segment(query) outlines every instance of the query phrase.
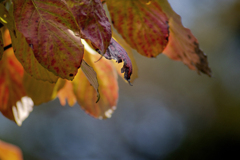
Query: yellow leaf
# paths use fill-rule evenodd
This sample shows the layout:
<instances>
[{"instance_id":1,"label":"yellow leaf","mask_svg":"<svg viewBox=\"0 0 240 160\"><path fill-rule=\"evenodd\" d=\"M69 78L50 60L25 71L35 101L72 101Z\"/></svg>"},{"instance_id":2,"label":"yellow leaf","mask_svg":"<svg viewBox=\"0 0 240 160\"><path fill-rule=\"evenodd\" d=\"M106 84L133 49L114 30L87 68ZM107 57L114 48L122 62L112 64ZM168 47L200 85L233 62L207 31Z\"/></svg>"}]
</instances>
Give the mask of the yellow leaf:
<instances>
[{"instance_id":1,"label":"yellow leaf","mask_svg":"<svg viewBox=\"0 0 240 160\"><path fill-rule=\"evenodd\" d=\"M87 52L85 52L84 56L84 60L94 69L97 74L97 77L99 85L100 100L96 103L97 97L97 93L93 87L90 84L88 80L82 71L80 70L73 81L74 92L76 96L77 100L80 105L87 113L96 118L102 119L111 117L111 115L116 108L118 97L118 90L117 75L112 63L104 58L100 59L101 55L93 55ZM100 60L97 62L95 61Z\"/></svg>"},{"instance_id":2,"label":"yellow leaf","mask_svg":"<svg viewBox=\"0 0 240 160\"><path fill-rule=\"evenodd\" d=\"M2 141L0 139L0 159L3 160L23 160L22 154L20 149L18 149L20 148L16 146Z\"/></svg>"}]
</instances>

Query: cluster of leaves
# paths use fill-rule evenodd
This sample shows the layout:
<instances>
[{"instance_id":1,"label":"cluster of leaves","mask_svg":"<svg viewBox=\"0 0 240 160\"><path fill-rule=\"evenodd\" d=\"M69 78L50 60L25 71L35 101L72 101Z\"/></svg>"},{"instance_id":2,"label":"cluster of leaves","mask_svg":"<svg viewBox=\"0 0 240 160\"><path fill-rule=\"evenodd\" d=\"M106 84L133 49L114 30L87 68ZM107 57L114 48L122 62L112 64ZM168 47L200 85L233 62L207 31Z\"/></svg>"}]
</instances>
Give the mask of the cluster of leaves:
<instances>
[{"instance_id":1,"label":"cluster of leaves","mask_svg":"<svg viewBox=\"0 0 240 160\"><path fill-rule=\"evenodd\" d=\"M167 0L63 0L0 0L0 24L1 28L0 37L0 111L8 118L20 125L32 109L33 104L38 105L42 103L50 101L58 96L62 105L65 105L67 99L69 105L72 106L77 102L88 113L94 117L102 119L111 117L113 110L115 110L118 97L117 73L130 83L137 77L137 67L132 54L132 49L134 49L143 56L150 57L155 57L162 53L174 60L180 60L190 68L206 74L210 76L211 72L205 55L199 48L198 42L189 29L183 27L180 16L173 11ZM103 7L106 4L108 16Z\"/></svg>"}]
</instances>

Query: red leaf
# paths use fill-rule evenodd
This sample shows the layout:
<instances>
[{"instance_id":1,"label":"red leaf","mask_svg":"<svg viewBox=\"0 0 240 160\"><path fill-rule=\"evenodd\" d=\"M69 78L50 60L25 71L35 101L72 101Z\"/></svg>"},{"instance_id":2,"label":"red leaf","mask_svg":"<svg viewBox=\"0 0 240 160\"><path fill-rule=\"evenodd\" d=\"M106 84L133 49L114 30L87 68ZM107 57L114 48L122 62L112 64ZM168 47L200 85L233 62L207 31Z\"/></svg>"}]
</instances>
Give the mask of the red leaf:
<instances>
[{"instance_id":1,"label":"red leaf","mask_svg":"<svg viewBox=\"0 0 240 160\"><path fill-rule=\"evenodd\" d=\"M72 80L77 73L78 68L80 67L84 51L81 42L68 30L70 29L74 31L79 31L79 28L72 14L65 1L47 0L14 0L14 14L18 30L25 36L27 41L29 45L33 50L35 56L40 63L42 65L49 70L60 77Z\"/></svg>"},{"instance_id":2,"label":"red leaf","mask_svg":"<svg viewBox=\"0 0 240 160\"><path fill-rule=\"evenodd\" d=\"M67 0L68 4L72 11L78 24L79 24L80 28L81 37L85 39L89 39L92 43L94 47L99 49L104 54L109 45L111 38L112 34L111 31L111 27L110 23L107 18L101 2L100 0Z\"/></svg>"},{"instance_id":3,"label":"red leaf","mask_svg":"<svg viewBox=\"0 0 240 160\"><path fill-rule=\"evenodd\" d=\"M131 47L137 50L141 54L148 57L155 57L161 53L166 46L168 42L168 19L165 14L162 10L160 6L156 2L147 0L106 0L109 11L111 15L113 25Z\"/></svg>"},{"instance_id":4,"label":"red leaf","mask_svg":"<svg viewBox=\"0 0 240 160\"><path fill-rule=\"evenodd\" d=\"M169 3L165 0L158 0L158 2L168 17L169 19L170 33L169 42L167 46L163 52L165 54L169 57L174 60L179 60L186 64L190 69L197 70L199 74L201 72L211 76L211 70L208 65L207 57L199 47L198 41L197 40L194 36L189 29L185 28L182 24L180 16L174 12Z\"/></svg>"}]
</instances>

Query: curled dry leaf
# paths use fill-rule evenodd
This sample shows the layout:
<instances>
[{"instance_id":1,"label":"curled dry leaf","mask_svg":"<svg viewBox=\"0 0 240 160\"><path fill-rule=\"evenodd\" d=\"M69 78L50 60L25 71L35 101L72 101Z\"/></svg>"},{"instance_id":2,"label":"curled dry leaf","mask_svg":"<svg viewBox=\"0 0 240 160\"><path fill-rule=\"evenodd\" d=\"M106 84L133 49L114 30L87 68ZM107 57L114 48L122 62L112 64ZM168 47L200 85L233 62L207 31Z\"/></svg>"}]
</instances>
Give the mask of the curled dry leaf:
<instances>
[{"instance_id":1,"label":"curled dry leaf","mask_svg":"<svg viewBox=\"0 0 240 160\"><path fill-rule=\"evenodd\" d=\"M133 54L132 49L125 41L124 39L120 37L120 35L113 30L113 37L124 49L127 53L127 54L131 61L132 67L132 73L130 81L132 83L138 76L138 68ZM124 73L121 72L121 68L124 67L124 64L120 63L114 63L115 66L120 76L124 79L125 79L124 77Z\"/></svg>"},{"instance_id":2,"label":"curled dry leaf","mask_svg":"<svg viewBox=\"0 0 240 160\"><path fill-rule=\"evenodd\" d=\"M182 24L180 16L174 12L167 0L157 0L158 3L169 18L170 33L169 42L167 46L163 52L165 54L169 57L174 60L179 60L186 64L190 69L197 70L199 74L201 72L206 74L211 77L211 70L208 65L207 57L199 47L198 41L197 40L194 36L189 29L185 28Z\"/></svg>"},{"instance_id":3,"label":"curled dry leaf","mask_svg":"<svg viewBox=\"0 0 240 160\"><path fill-rule=\"evenodd\" d=\"M17 28L26 38L27 43L31 47L36 58L40 64L59 77L68 79L72 80L77 73L78 68L80 67L84 51L83 46L75 37L69 30L75 31L79 31L79 28L69 8L65 1L47 0L14 0L14 15L16 23Z\"/></svg>"},{"instance_id":4,"label":"curled dry leaf","mask_svg":"<svg viewBox=\"0 0 240 160\"><path fill-rule=\"evenodd\" d=\"M100 0L66 0L76 20L80 27L80 31L81 37L85 39L89 39L92 42L93 46L101 51L101 53L105 53L105 52L109 45L111 38L112 35L111 30L111 25L106 15L101 2Z\"/></svg>"},{"instance_id":5,"label":"curled dry leaf","mask_svg":"<svg viewBox=\"0 0 240 160\"><path fill-rule=\"evenodd\" d=\"M124 62L123 67L121 69L121 73L124 73L124 77L130 84L130 78L132 74L132 64L130 58L128 56L127 52L112 38L109 46L105 54L104 55L105 58L111 60L111 59L116 60L117 64L118 63Z\"/></svg>"},{"instance_id":6,"label":"curled dry leaf","mask_svg":"<svg viewBox=\"0 0 240 160\"><path fill-rule=\"evenodd\" d=\"M161 53L166 46L168 42L168 19L165 14L162 10L159 4L154 1L144 0L106 0L107 4L112 20L113 25L126 41L131 47L135 49L141 54L148 57L155 57Z\"/></svg>"}]
</instances>

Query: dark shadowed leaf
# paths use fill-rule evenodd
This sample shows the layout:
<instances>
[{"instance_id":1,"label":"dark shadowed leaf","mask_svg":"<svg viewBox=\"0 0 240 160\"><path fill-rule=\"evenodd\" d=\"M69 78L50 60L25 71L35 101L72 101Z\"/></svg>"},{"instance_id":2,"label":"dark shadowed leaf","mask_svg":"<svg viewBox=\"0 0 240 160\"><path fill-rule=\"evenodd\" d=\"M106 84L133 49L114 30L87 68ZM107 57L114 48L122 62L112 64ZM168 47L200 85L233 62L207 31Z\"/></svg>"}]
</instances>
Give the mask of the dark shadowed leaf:
<instances>
[{"instance_id":1,"label":"dark shadowed leaf","mask_svg":"<svg viewBox=\"0 0 240 160\"><path fill-rule=\"evenodd\" d=\"M189 29L185 28L182 24L180 16L174 12L167 0L157 0L161 7L168 17L169 19L170 33L169 42L167 46L163 52L165 54L169 57L174 60L179 60L186 64L190 69L197 70L199 74L201 72L211 76L211 70L208 65L207 57L199 47L198 41L197 40L194 36Z\"/></svg>"},{"instance_id":2,"label":"dark shadowed leaf","mask_svg":"<svg viewBox=\"0 0 240 160\"><path fill-rule=\"evenodd\" d=\"M4 5L1 3L0 4L0 23L6 26L8 29L9 30L15 33L15 37L16 36L15 29L15 23L13 18L8 12Z\"/></svg>"},{"instance_id":3,"label":"dark shadowed leaf","mask_svg":"<svg viewBox=\"0 0 240 160\"><path fill-rule=\"evenodd\" d=\"M127 52L112 38L109 46L105 54L104 55L105 58L110 60L112 59L119 63L123 62L124 63L122 69L121 68L121 73L124 73L124 77L130 84L130 79L132 72L132 64L130 58L128 56Z\"/></svg>"},{"instance_id":4,"label":"dark shadowed leaf","mask_svg":"<svg viewBox=\"0 0 240 160\"><path fill-rule=\"evenodd\" d=\"M1 28L0 30L0 60L1 60L3 55L4 49L4 47L3 42Z\"/></svg>"},{"instance_id":5,"label":"dark shadowed leaf","mask_svg":"<svg viewBox=\"0 0 240 160\"><path fill-rule=\"evenodd\" d=\"M72 80L77 73L78 68L80 67L84 51L83 46L79 40L75 38L75 36L72 31L78 32L79 28L69 8L65 1L49 0L14 0L14 15L16 23L17 28L26 38L26 40L30 47L31 47L36 58L40 64L59 77L67 79Z\"/></svg>"},{"instance_id":6,"label":"dark shadowed leaf","mask_svg":"<svg viewBox=\"0 0 240 160\"><path fill-rule=\"evenodd\" d=\"M109 45L111 38L112 35L111 30L111 26L109 21L106 15L101 2L100 0L67 0L68 3L76 19L76 20L80 27L80 31L81 37L85 39L89 39L91 41L95 48L98 48L104 54Z\"/></svg>"},{"instance_id":7,"label":"dark shadowed leaf","mask_svg":"<svg viewBox=\"0 0 240 160\"><path fill-rule=\"evenodd\" d=\"M165 14L162 10L160 6L156 2L147 0L106 0L107 4L112 20L113 25L131 47L137 50L141 54L148 57L155 57L163 51L166 46L168 42L168 20Z\"/></svg>"},{"instance_id":8,"label":"dark shadowed leaf","mask_svg":"<svg viewBox=\"0 0 240 160\"><path fill-rule=\"evenodd\" d=\"M93 68L86 63L86 61L83 61L81 68L82 71L88 80L91 85L92 87L93 85L93 87L97 93L97 96L98 98L96 102L98 102L100 98L98 87L99 89L99 86L97 76L97 75Z\"/></svg>"},{"instance_id":9,"label":"dark shadowed leaf","mask_svg":"<svg viewBox=\"0 0 240 160\"><path fill-rule=\"evenodd\" d=\"M89 65L94 69L97 74L97 77L99 85L99 92L101 96L100 100L96 103L97 99L97 94L98 94L95 90L91 85L86 77L82 71L82 70L79 71L75 78L73 82L74 92L76 96L77 100L80 105L87 113L96 118L110 118L112 113L116 108L116 106L118 98L118 93L117 74L111 62L103 58L98 61L99 62L93 63L96 61L102 56L98 55L92 55L89 53L85 52L85 54L84 58Z\"/></svg>"},{"instance_id":10,"label":"dark shadowed leaf","mask_svg":"<svg viewBox=\"0 0 240 160\"><path fill-rule=\"evenodd\" d=\"M38 80L37 80L25 72L24 75L23 80L23 84L26 92L29 97L33 100L34 104L35 105L39 105L41 104L49 101L52 100L52 96L55 85L55 83L51 83L46 81Z\"/></svg>"}]
</instances>

